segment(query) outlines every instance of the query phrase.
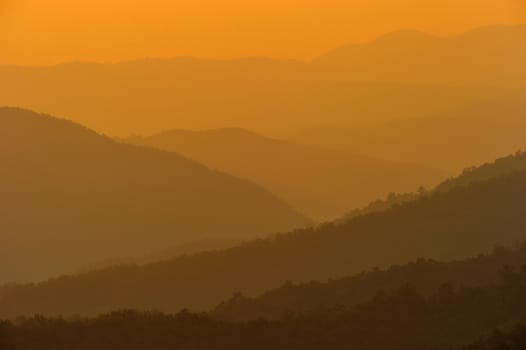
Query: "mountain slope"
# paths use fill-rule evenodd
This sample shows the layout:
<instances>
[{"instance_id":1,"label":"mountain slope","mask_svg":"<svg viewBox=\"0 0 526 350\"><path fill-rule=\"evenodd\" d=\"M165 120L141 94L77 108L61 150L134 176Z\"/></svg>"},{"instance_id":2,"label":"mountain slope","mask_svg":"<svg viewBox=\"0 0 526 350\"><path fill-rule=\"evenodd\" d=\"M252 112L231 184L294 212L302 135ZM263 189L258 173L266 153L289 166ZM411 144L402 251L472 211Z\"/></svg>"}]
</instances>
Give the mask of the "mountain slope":
<instances>
[{"instance_id":1,"label":"mountain slope","mask_svg":"<svg viewBox=\"0 0 526 350\"><path fill-rule=\"evenodd\" d=\"M174 130L147 137L129 139L130 142L154 146L164 150L177 152L213 168L244 178L249 179L267 188L311 218L322 220L334 219L350 208L364 205L372 200L383 196L390 191L406 192L414 190L420 186L428 187L433 186L445 178L445 173L434 169L411 164L396 163L345 152L326 150L318 147L303 145L265 137L242 129L216 129L205 131L196 131Z\"/></svg>"},{"instance_id":2,"label":"mountain slope","mask_svg":"<svg viewBox=\"0 0 526 350\"><path fill-rule=\"evenodd\" d=\"M390 293L380 293L372 300L353 307L341 307L315 310L309 313L289 316L278 321L259 320L241 323L230 323L210 319L206 314L197 314L186 311L169 315L156 312L141 312L130 310L121 310L91 318L46 318L39 315L14 322L0 322L0 345L3 349L28 350L66 349L85 350L98 349L102 350L125 349L142 350L151 349L166 350L170 349L207 350L225 349L286 350L356 349L369 350L416 350L427 349L446 350L457 349L487 335L496 328L513 326L524 319L526 312L526 272L509 270L503 272L499 281L476 288L454 288L444 284L428 297L419 294L411 284L403 286ZM499 332L487 344L481 343L466 349L508 350L522 350L526 344L524 327L507 337Z\"/></svg>"},{"instance_id":3,"label":"mountain slope","mask_svg":"<svg viewBox=\"0 0 526 350\"><path fill-rule=\"evenodd\" d=\"M447 179L431 190L433 192L443 192L448 191L457 187L469 185L470 183L483 181L501 176L509 175L518 172L522 172L526 171L526 152L518 152L509 156L499 158L493 162L467 168L460 175ZM404 203L418 200L420 198L427 196L429 192L421 188L419 192L399 193L391 193L384 199L379 199L370 203L366 206L354 209L343 216L340 220L349 220L355 217L372 213L385 211L393 207Z\"/></svg>"},{"instance_id":4,"label":"mountain slope","mask_svg":"<svg viewBox=\"0 0 526 350\"><path fill-rule=\"evenodd\" d=\"M350 307L371 300L379 293L391 293L408 284L424 296L430 296L443 285L447 284L454 288L468 288L479 287L498 282L504 271L512 269L517 270L526 264L526 243L514 248L496 247L490 255L481 254L472 258L448 262L439 262L432 260L421 259L404 265L395 265L385 270L376 269L345 278L320 282L313 281L305 283L296 284L288 283L278 288L267 291L263 294L254 298L250 298L239 294L220 304L210 314L212 318L236 322L262 319L275 320L284 318L292 314L304 314L313 312L317 310Z\"/></svg>"},{"instance_id":5,"label":"mountain slope","mask_svg":"<svg viewBox=\"0 0 526 350\"><path fill-rule=\"evenodd\" d=\"M521 102L509 100L505 101L489 100L445 113L433 113L423 118L405 118L373 126L359 127L344 124L321 126L306 129L291 137L293 141L335 149L366 154L384 159L435 166L450 172L456 173L473 164L480 164L488 160L526 148L526 141L524 137L526 133L526 99Z\"/></svg>"},{"instance_id":6,"label":"mountain slope","mask_svg":"<svg viewBox=\"0 0 526 350\"><path fill-rule=\"evenodd\" d=\"M309 221L265 190L251 183L209 169L180 155L119 143L70 122L18 109L2 108L0 112L0 228L2 234L0 248L0 281L36 279L75 270L88 264L118 257L137 256L159 251L173 245L210 238L253 238L306 225Z\"/></svg>"},{"instance_id":7,"label":"mountain slope","mask_svg":"<svg viewBox=\"0 0 526 350\"><path fill-rule=\"evenodd\" d=\"M316 228L299 230L270 239L255 241L228 250L176 258L170 261L140 267L131 265L102 270L80 275L60 277L37 285L23 285L5 290L0 300L0 317L15 317L22 314L95 314L119 308L155 309L165 311L176 311L185 307L193 309L209 309L238 291L251 296L280 285L288 280L297 282L345 277L376 266L381 267L413 260L422 256L442 260L458 259L490 250L496 244L509 244L524 239L526 223L526 173L517 173L512 175L472 184L445 192L437 192L425 198L396 207L384 212L357 217L349 222L326 224Z\"/></svg>"},{"instance_id":8,"label":"mountain slope","mask_svg":"<svg viewBox=\"0 0 526 350\"><path fill-rule=\"evenodd\" d=\"M437 37L410 30L404 30L387 34L370 43L344 46L326 54L316 60L312 63L321 71L321 75L361 81L388 81L414 83L428 83L453 85L522 86L526 85L526 69L523 63L526 59L526 25L521 26L492 26L479 28L461 35L450 37Z\"/></svg>"},{"instance_id":9,"label":"mountain slope","mask_svg":"<svg viewBox=\"0 0 526 350\"><path fill-rule=\"evenodd\" d=\"M465 186L473 182L483 181L516 172L522 172L526 171L526 151L519 152L513 155L499 158L493 162L484 164L480 166L468 168L460 175L447 180L440 184L436 189L438 191L447 191L453 188L461 186Z\"/></svg>"}]
</instances>

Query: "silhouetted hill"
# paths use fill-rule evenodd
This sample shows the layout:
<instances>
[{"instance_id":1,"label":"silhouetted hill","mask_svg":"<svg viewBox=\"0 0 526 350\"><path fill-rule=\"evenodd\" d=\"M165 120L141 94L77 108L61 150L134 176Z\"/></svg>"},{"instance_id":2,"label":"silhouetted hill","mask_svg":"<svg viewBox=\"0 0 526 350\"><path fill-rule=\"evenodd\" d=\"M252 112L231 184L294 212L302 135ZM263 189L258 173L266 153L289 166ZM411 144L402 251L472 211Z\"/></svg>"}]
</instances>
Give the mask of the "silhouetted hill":
<instances>
[{"instance_id":1,"label":"silhouetted hill","mask_svg":"<svg viewBox=\"0 0 526 350\"><path fill-rule=\"evenodd\" d=\"M215 238L249 239L306 225L309 221L265 190L249 182L215 171L177 154L119 143L73 123L19 109L1 108L0 113L0 229L2 233L0 247L0 281L40 279L61 273L73 271L87 264L116 257L141 255L162 250L174 245L197 240Z\"/></svg>"},{"instance_id":2,"label":"silhouetted hill","mask_svg":"<svg viewBox=\"0 0 526 350\"><path fill-rule=\"evenodd\" d=\"M446 113L432 113L425 118L406 118L386 123L381 123L375 126L357 127L343 124L315 127L301 131L290 138L297 142L318 145L323 147L361 153L389 160L415 163L432 166L456 173L473 164L480 164L490 159L495 159L503 154L510 154L526 148L526 119L524 113L526 109L526 102L490 100Z\"/></svg>"},{"instance_id":3,"label":"silhouetted hill","mask_svg":"<svg viewBox=\"0 0 526 350\"><path fill-rule=\"evenodd\" d=\"M261 319L276 320L285 318L289 315L296 314L305 314L321 310L342 307L351 307L370 300L379 292L391 294L406 284L410 284L420 293L425 296L430 296L442 285L447 284L456 288L470 288L484 286L498 281L502 271L506 267L518 268L526 264L526 244L522 244L516 248L496 247L491 255L482 255L464 260L448 262L439 262L432 260L421 259L404 265L395 265L386 270L372 270L350 277L324 282L313 281L299 284L288 283L278 288L270 290L259 296L252 298L237 294L227 301L220 304L210 313L211 317L222 320L238 322Z\"/></svg>"},{"instance_id":4,"label":"silhouetted hill","mask_svg":"<svg viewBox=\"0 0 526 350\"><path fill-rule=\"evenodd\" d=\"M523 63L526 59L526 26L490 26L477 29L458 36L446 37L438 37L411 30L403 30L385 35L370 43L347 45L322 56L312 63L323 72L336 78L363 81L383 81L493 86L504 85L524 86L526 82L526 68Z\"/></svg>"},{"instance_id":5,"label":"silhouetted hill","mask_svg":"<svg viewBox=\"0 0 526 350\"><path fill-rule=\"evenodd\" d=\"M515 154L510 156L500 158L490 163L486 163L480 166L474 167L466 168L462 174L447 180L440 184L436 189L438 191L447 191L453 188L461 186L465 186L473 182L486 180L515 172L521 172L526 171L526 152L520 152L520 151Z\"/></svg>"},{"instance_id":6,"label":"silhouetted hill","mask_svg":"<svg viewBox=\"0 0 526 350\"><path fill-rule=\"evenodd\" d=\"M418 192L395 193L393 192L386 197L382 199L378 199L362 207L356 208L352 210L336 221L345 221L350 220L356 217L369 214L381 212L391 209L391 208L408 202L415 201L428 194L424 188L420 188Z\"/></svg>"},{"instance_id":7,"label":"silhouetted hill","mask_svg":"<svg viewBox=\"0 0 526 350\"><path fill-rule=\"evenodd\" d=\"M423 166L391 162L346 152L327 150L314 146L303 145L266 137L241 129L230 128L201 131L174 130L143 138L137 137L129 140L130 142L154 146L164 150L177 152L208 166L255 182L265 187L310 217L320 220L333 219L341 215L351 207L361 206L392 191L405 192L414 190L420 186L430 187L436 185L446 177L444 172Z\"/></svg>"},{"instance_id":8,"label":"silhouetted hill","mask_svg":"<svg viewBox=\"0 0 526 350\"><path fill-rule=\"evenodd\" d=\"M170 260L178 256L193 255L206 252L228 249L239 245L244 241L243 239L213 238L211 239L207 239L195 241L191 241L176 245L153 252L137 256L117 257L107 260L94 262L80 268L77 272L85 272L104 269L118 265L133 264L144 265L166 260Z\"/></svg>"},{"instance_id":9,"label":"silhouetted hill","mask_svg":"<svg viewBox=\"0 0 526 350\"><path fill-rule=\"evenodd\" d=\"M377 266L381 268L392 264L410 261L423 256L433 259L449 260L472 256L491 249L496 244L510 244L524 239L526 223L526 173L517 173L512 175L475 183L446 192L437 192L416 201L407 203L384 212L361 216L344 223L331 223L245 244L228 250L176 258L170 261L141 267L129 265L78 275L61 277L37 284L23 285L9 289L0 300L0 317L12 317L37 313L47 315L97 314L119 308L154 309L170 312L186 307L199 310L208 309L237 292L252 296L278 286L288 280L295 282L345 277Z\"/></svg>"},{"instance_id":10,"label":"silhouetted hill","mask_svg":"<svg viewBox=\"0 0 526 350\"><path fill-rule=\"evenodd\" d=\"M520 151L512 155L499 158L493 162L467 168L460 175L447 179L430 191L447 191L456 187L465 186L473 182L482 181L497 177L511 174L517 172L522 172L526 171L526 153ZM384 211L401 204L417 200L429 194L429 191L424 188L420 188L418 192L398 193L392 192L384 199L379 199L370 203L363 207L354 209L343 216L340 220L349 220L355 217L372 213Z\"/></svg>"},{"instance_id":11,"label":"silhouetted hill","mask_svg":"<svg viewBox=\"0 0 526 350\"><path fill-rule=\"evenodd\" d=\"M526 310L526 269L518 270L503 270L499 280L489 285L476 288L455 288L446 284L437 289L431 297L425 297L418 293L412 285L406 285L391 293L379 293L372 301L355 306L316 310L310 313L288 317L278 321L260 320L242 323L230 323L210 320L205 314L195 314L185 311L171 316L155 312L120 311L90 319L76 318L66 320L62 318L50 319L38 316L16 322L0 322L0 346L5 349L22 350L57 349L77 350L100 349L162 350L175 349L257 349L303 350L308 349L416 350L427 349L446 350L457 349L490 333L493 329L515 324L525 320ZM505 336L492 336L487 348L480 344L470 349L502 350L507 349L518 350L524 348L524 327L518 326L515 331Z\"/></svg>"},{"instance_id":12,"label":"silhouetted hill","mask_svg":"<svg viewBox=\"0 0 526 350\"><path fill-rule=\"evenodd\" d=\"M374 42L340 49L312 62L287 61L258 58L234 60L209 60L184 57L168 60L142 60L113 64L74 63L48 67L0 67L0 105L20 106L56 115L67 115L83 125L114 135L149 134L173 128L204 129L234 126L263 131L278 128L301 128L334 123L373 123L412 118L419 118L458 110L468 105L491 100L525 100L524 88L515 90L517 85L525 86L525 60L526 42L523 27L500 28L493 27L450 38L436 38L422 34L394 33Z\"/></svg>"}]
</instances>

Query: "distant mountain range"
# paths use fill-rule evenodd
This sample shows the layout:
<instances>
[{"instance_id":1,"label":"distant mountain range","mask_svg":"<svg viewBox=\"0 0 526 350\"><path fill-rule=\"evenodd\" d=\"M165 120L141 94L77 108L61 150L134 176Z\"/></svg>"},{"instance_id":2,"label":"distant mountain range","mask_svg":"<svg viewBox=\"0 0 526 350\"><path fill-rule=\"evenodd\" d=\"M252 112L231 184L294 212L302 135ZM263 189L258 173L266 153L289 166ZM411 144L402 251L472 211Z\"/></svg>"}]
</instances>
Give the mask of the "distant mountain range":
<instances>
[{"instance_id":1,"label":"distant mountain range","mask_svg":"<svg viewBox=\"0 0 526 350\"><path fill-rule=\"evenodd\" d=\"M66 116L91 128L117 136L133 134L150 134L169 129L205 129L235 126L259 131L301 128L334 123L369 124L411 118L419 118L457 111L470 105L489 101L525 101L526 77L526 26L509 27L495 26L479 29L459 36L440 38L409 31L389 34L371 43L341 47L310 62L276 60L264 58L248 58L236 60L209 60L183 57L169 60L141 60L116 64L72 63L49 67L0 66L0 105L20 106L56 115Z\"/></svg>"},{"instance_id":2,"label":"distant mountain range","mask_svg":"<svg viewBox=\"0 0 526 350\"><path fill-rule=\"evenodd\" d=\"M202 240L219 239L253 239L264 235L308 225L311 221L266 190L250 182L213 170L180 155L143 147L119 143L74 123L20 109L0 108L0 115L0 283L41 279L58 274L75 271L84 266L109 259L155 253L173 246Z\"/></svg>"},{"instance_id":3,"label":"distant mountain range","mask_svg":"<svg viewBox=\"0 0 526 350\"><path fill-rule=\"evenodd\" d=\"M526 102L490 100L474 104L453 112L433 114L423 118L405 118L372 126L356 126L341 124L320 126L304 129L287 137L297 142L316 145L332 149L363 153L373 156L396 161L411 162L433 166L456 173L471 165L485 162L489 159L495 159L501 155L526 149Z\"/></svg>"},{"instance_id":4,"label":"distant mountain range","mask_svg":"<svg viewBox=\"0 0 526 350\"><path fill-rule=\"evenodd\" d=\"M348 79L356 81L387 81L413 83L457 85L516 86L526 86L526 67L523 63L526 59L526 25L518 26L509 26L502 25L482 27L461 35L449 37L438 37L411 30L404 30L387 34L372 42L361 44L353 44L338 48L316 59L312 64L326 76L337 79Z\"/></svg>"},{"instance_id":5,"label":"distant mountain range","mask_svg":"<svg viewBox=\"0 0 526 350\"><path fill-rule=\"evenodd\" d=\"M322 220L334 219L352 208L364 205L392 191L404 192L416 190L420 186L431 187L437 184L446 177L446 173L430 167L386 161L348 152L327 150L316 146L309 146L266 137L242 129L231 128L200 131L172 130L148 137L129 138L128 142L153 146L164 150L177 152L208 166L255 182L265 187L313 219Z\"/></svg>"},{"instance_id":6,"label":"distant mountain range","mask_svg":"<svg viewBox=\"0 0 526 350\"><path fill-rule=\"evenodd\" d=\"M377 266L381 268L421 257L443 260L459 259L489 251L497 244L507 245L524 239L526 223L526 172L511 172L497 177L452 188L448 191L434 191L428 195L381 212L358 216L348 221L326 224L244 244L231 249L176 258L172 260L144 266L127 265L82 274L55 278L42 283L5 288L0 294L0 317L11 317L35 313L49 315L95 314L121 308L154 309L170 312L186 308L198 310L209 309L238 291L252 297L287 281L300 282L345 277Z\"/></svg>"}]
</instances>

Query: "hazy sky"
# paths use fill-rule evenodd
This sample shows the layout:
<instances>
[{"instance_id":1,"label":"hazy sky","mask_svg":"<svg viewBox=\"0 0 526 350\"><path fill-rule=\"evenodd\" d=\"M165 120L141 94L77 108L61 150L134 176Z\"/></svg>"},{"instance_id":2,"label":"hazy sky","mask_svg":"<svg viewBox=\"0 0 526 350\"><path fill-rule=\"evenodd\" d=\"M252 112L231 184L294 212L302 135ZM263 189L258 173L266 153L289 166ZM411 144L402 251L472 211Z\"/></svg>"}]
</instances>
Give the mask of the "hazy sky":
<instances>
[{"instance_id":1,"label":"hazy sky","mask_svg":"<svg viewBox=\"0 0 526 350\"><path fill-rule=\"evenodd\" d=\"M311 58L339 45L354 41L368 40L383 33L403 28L412 28L442 35L458 33L481 25L526 23L526 0L274 0L24 0L0 0L0 64L48 64L74 60L105 61L117 61L145 57L168 57L184 55L221 58L257 55L288 58Z\"/></svg>"}]
</instances>

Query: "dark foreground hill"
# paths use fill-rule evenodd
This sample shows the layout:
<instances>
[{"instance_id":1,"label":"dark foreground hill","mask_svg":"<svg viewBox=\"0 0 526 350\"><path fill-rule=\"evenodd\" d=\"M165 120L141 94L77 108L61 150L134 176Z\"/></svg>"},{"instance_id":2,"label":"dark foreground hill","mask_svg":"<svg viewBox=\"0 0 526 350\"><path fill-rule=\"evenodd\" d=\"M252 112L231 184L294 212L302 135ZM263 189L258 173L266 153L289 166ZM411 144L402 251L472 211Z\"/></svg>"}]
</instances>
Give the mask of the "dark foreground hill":
<instances>
[{"instance_id":1,"label":"dark foreground hill","mask_svg":"<svg viewBox=\"0 0 526 350\"><path fill-rule=\"evenodd\" d=\"M173 245L205 239L253 238L306 225L309 221L289 206L267 191L249 182L215 171L179 155L141 147L118 143L73 123L19 109L1 108L0 116L0 281L40 279L61 273L75 271L81 266L118 257L138 256L163 250Z\"/></svg>"},{"instance_id":2,"label":"dark foreground hill","mask_svg":"<svg viewBox=\"0 0 526 350\"><path fill-rule=\"evenodd\" d=\"M206 315L194 314L184 311L175 315L166 315L153 312L143 313L131 311L120 311L90 319L47 319L40 316L22 320L15 324L4 322L0 323L0 348L14 350L36 350L53 349L57 350L120 349L140 350L197 349L262 349L303 350L307 349L416 350L428 349L443 350L458 349L488 334L495 328L514 324L526 318L526 269L516 272L504 269L498 282L479 288L454 288L449 285L442 285L429 297L422 296L410 285L404 286L391 293L380 293L371 301L352 307L343 307L324 309L301 315L292 315L279 321L260 320L244 323L228 323L209 319ZM501 345L514 344L513 348L492 346L488 348L475 345L471 349L501 350L506 349L525 349L524 330L499 338Z\"/></svg>"},{"instance_id":3,"label":"dark foreground hill","mask_svg":"<svg viewBox=\"0 0 526 350\"><path fill-rule=\"evenodd\" d=\"M384 195L390 191L405 192L414 190L420 186L428 187L436 185L446 177L444 172L429 167L405 163L397 163L348 152L328 150L315 146L304 145L267 137L243 129L229 128L200 131L174 130L142 138L138 137L128 140L135 143L150 145L168 151L173 151L184 155L208 166L256 182L276 194L313 219L324 220L333 219L341 215L350 208L360 206Z\"/></svg>"},{"instance_id":4,"label":"dark foreground hill","mask_svg":"<svg viewBox=\"0 0 526 350\"><path fill-rule=\"evenodd\" d=\"M510 330L506 329L510 327L504 327L504 330L498 328L493 331L491 335L485 336L469 345L462 347L462 350L500 350L504 349L509 350L523 350L526 346L526 323L523 321Z\"/></svg>"},{"instance_id":5,"label":"dark foreground hill","mask_svg":"<svg viewBox=\"0 0 526 350\"><path fill-rule=\"evenodd\" d=\"M288 280L295 282L345 277L377 266L383 267L424 257L441 260L458 259L491 250L495 244L508 244L524 239L526 224L526 172L475 183L446 192L437 192L413 202L398 206L384 212L361 216L344 223L329 223L316 228L305 229L242 245L228 250L176 258L170 261L140 267L132 265L112 268L79 275L56 278L43 283L24 285L5 290L0 298L0 316L12 317L37 313L47 315L97 314L120 308L152 309L173 312L185 307L196 310L210 309L236 292L252 296L278 286Z\"/></svg>"},{"instance_id":6,"label":"dark foreground hill","mask_svg":"<svg viewBox=\"0 0 526 350\"><path fill-rule=\"evenodd\" d=\"M236 294L230 299L218 305L209 315L213 318L225 321L239 322L262 319L273 320L278 320L293 314L306 314L322 309L331 309L339 307L350 307L371 300L374 295L380 291L384 293L393 293L399 288L407 284L411 285L420 293L425 296L431 296L441 285L446 284L456 288L468 288L484 286L498 281L504 269L517 269L526 264L526 242L514 248L496 247L490 255L483 254L467 259L448 262L440 262L422 258L404 265L394 265L385 270L376 269L341 279L334 279L324 282L313 281L299 284L287 283L281 287L270 290L255 298L246 297L240 294Z\"/></svg>"}]
</instances>

